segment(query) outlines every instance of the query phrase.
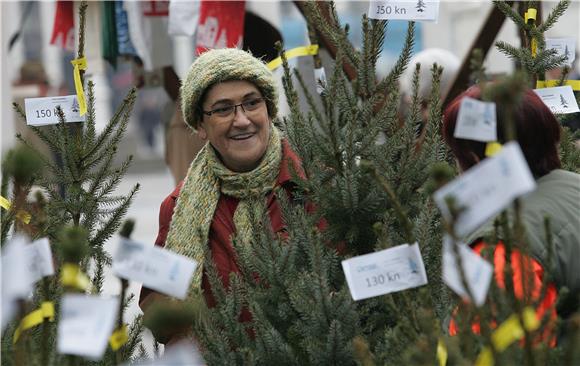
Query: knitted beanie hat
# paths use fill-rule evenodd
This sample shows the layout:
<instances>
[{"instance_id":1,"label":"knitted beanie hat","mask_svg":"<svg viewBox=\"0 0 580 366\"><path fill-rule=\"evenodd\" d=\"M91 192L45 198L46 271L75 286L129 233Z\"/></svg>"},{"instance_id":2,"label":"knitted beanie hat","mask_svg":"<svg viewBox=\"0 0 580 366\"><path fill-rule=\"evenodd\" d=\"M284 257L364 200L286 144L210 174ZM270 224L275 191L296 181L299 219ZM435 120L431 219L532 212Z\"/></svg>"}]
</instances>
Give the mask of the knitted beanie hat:
<instances>
[{"instance_id":1,"label":"knitted beanie hat","mask_svg":"<svg viewBox=\"0 0 580 366\"><path fill-rule=\"evenodd\" d=\"M270 118L276 117L277 112L278 94L275 81L271 72L262 61L254 57L248 52L234 48L208 50L197 58L191 66L181 87L181 104L185 122L191 127L196 129L202 120L201 103L205 92L213 85L221 82L235 80L244 80L252 83L259 89L266 101Z\"/></svg>"}]
</instances>

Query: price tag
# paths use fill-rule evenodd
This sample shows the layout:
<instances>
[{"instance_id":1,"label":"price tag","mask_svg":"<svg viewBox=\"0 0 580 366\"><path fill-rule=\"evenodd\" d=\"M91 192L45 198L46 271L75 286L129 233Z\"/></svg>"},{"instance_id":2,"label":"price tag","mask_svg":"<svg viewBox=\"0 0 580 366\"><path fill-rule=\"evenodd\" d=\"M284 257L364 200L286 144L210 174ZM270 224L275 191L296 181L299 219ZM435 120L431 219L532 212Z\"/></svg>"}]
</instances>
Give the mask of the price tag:
<instances>
[{"instance_id":1,"label":"price tag","mask_svg":"<svg viewBox=\"0 0 580 366\"><path fill-rule=\"evenodd\" d=\"M569 85L564 86L548 88L534 89L534 91L554 114L566 114L580 112L572 87Z\"/></svg>"},{"instance_id":2,"label":"price tag","mask_svg":"<svg viewBox=\"0 0 580 366\"><path fill-rule=\"evenodd\" d=\"M151 247L125 238L121 238L115 255L113 259L113 272L119 277L143 283L144 286L179 299L185 299L197 263L189 258L155 246Z\"/></svg>"},{"instance_id":3,"label":"price tag","mask_svg":"<svg viewBox=\"0 0 580 366\"><path fill-rule=\"evenodd\" d=\"M1 300L2 308L1 329L4 330L6 326L16 314L17 309L16 300L26 298L32 289L31 285L33 281L27 266L22 264L27 262L27 258L26 245L28 241L24 236L16 235L2 248L1 265Z\"/></svg>"},{"instance_id":4,"label":"price tag","mask_svg":"<svg viewBox=\"0 0 580 366\"><path fill-rule=\"evenodd\" d=\"M353 300L359 300L386 294L420 286L427 284L427 278L425 269L419 248L417 243L411 245L405 244L377 252L355 257L341 262Z\"/></svg>"},{"instance_id":5,"label":"price tag","mask_svg":"<svg viewBox=\"0 0 580 366\"><path fill-rule=\"evenodd\" d=\"M187 341L181 341L167 347L161 357L155 360L148 360L138 363L125 364L122 366L158 366L163 365L186 366L204 366L207 364L203 359L196 345Z\"/></svg>"},{"instance_id":6,"label":"price tag","mask_svg":"<svg viewBox=\"0 0 580 366\"><path fill-rule=\"evenodd\" d=\"M505 144L500 152L494 156L486 159L435 192L434 199L446 220L451 221L450 212L446 202L447 197L452 196L458 208L464 209L457 219L455 227L456 234L462 238L471 233L487 220L498 213L516 198L535 189L535 182L522 152L517 142L510 142Z\"/></svg>"},{"instance_id":7,"label":"price tag","mask_svg":"<svg viewBox=\"0 0 580 366\"><path fill-rule=\"evenodd\" d=\"M25 247L28 266L28 270L31 276L32 284L36 283L37 281L46 276L54 275L54 268L52 255L48 238L44 238L37 240Z\"/></svg>"},{"instance_id":8,"label":"price tag","mask_svg":"<svg viewBox=\"0 0 580 366\"><path fill-rule=\"evenodd\" d=\"M576 56L576 39L571 37L566 38L545 38L546 45L546 49L555 49L558 56L567 56L567 64L571 66Z\"/></svg>"},{"instance_id":9,"label":"price tag","mask_svg":"<svg viewBox=\"0 0 580 366\"><path fill-rule=\"evenodd\" d=\"M473 302L478 306L483 305L485 301L489 287L493 272L493 266L485 260L463 243L457 243L460 257L461 257L463 271L470 290L474 297ZM453 249L454 242L447 234L444 238L442 263L443 269L442 274L444 282L455 292L460 296L468 298L468 293L461 281L461 276L457 264Z\"/></svg>"},{"instance_id":10,"label":"price tag","mask_svg":"<svg viewBox=\"0 0 580 366\"><path fill-rule=\"evenodd\" d=\"M39 98L25 98L25 104L26 120L28 125L37 126L41 126L55 124L59 123L59 119L55 108L60 105L63 111L65 118L65 122L85 122L85 116L80 116L80 109L76 94L67 96L63 96Z\"/></svg>"},{"instance_id":11,"label":"price tag","mask_svg":"<svg viewBox=\"0 0 580 366\"><path fill-rule=\"evenodd\" d=\"M372 0L369 4L368 17L372 19L387 19L396 20L419 21L433 21L437 23L439 11L439 0L400 0L396 1L384 0Z\"/></svg>"},{"instance_id":12,"label":"price tag","mask_svg":"<svg viewBox=\"0 0 580 366\"><path fill-rule=\"evenodd\" d=\"M327 81L324 67L314 69L314 73L316 85L316 90L319 95L323 92L323 86L325 87L327 83Z\"/></svg>"},{"instance_id":13,"label":"price tag","mask_svg":"<svg viewBox=\"0 0 580 366\"><path fill-rule=\"evenodd\" d=\"M113 331L118 312L119 303L119 299L115 297L111 298L105 298L96 296L77 294L64 294L60 308L60 316L58 326L58 340L57 348L59 353L83 356L97 360L101 358L106 349L109 337Z\"/></svg>"},{"instance_id":14,"label":"price tag","mask_svg":"<svg viewBox=\"0 0 580 366\"><path fill-rule=\"evenodd\" d=\"M483 102L473 98L464 97L461 102L454 133L454 137L484 142L497 141L497 135L496 104L492 102Z\"/></svg>"}]
</instances>

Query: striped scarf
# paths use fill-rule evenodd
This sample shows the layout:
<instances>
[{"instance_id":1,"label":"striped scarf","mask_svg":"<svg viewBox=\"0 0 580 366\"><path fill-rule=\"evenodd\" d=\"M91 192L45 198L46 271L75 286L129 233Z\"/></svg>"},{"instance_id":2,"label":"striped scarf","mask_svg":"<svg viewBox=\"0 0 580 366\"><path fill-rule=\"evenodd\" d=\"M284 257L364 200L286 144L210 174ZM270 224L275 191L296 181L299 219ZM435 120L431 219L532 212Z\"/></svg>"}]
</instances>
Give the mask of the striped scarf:
<instances>
[{"instance_id":1,"label":"striped scarf","mask_svg":"<svg viewBox=\"0 0 580 366\"><path fill-rule=\"evenodd\" d=\"M234 215L234 222L236 229L236 245L247 245L251 239L251 227L250 212L253 207L265 200L265 195L274 189L279 172L282 156L282 149L280 133L272 124L269 142L266 152L258 167L249 172L239 173L227 169L220 160L211 144L207 143L192 162L182 188L173 214L165 248L195 260L198 264L194 273L188 297L195 297L201 295L201 281L205 260L209 257L208 240L210 227L216 208L221 193L240 199Z\"/></svg>"}]
</instances>

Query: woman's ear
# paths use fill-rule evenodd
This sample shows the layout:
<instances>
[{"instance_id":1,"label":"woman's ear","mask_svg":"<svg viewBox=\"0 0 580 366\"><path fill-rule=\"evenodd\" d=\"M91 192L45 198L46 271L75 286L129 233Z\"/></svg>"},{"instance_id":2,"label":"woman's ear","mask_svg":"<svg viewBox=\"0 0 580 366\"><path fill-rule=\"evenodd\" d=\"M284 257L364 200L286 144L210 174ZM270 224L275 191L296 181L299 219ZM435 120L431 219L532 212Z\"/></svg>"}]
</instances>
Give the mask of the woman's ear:
<instances>
[{"instance_id":1,"label":"woman's ear","mask_svg":"<svg viewBox=\"0 0 580 366\"><path fill-rule=\"evenodd\" d=\"M198 135L200 139L205 140L203 141L207 140L207 132L205 128L204 129L203 124L200 124L197 128L196 130Z\"/></svg>"}]
</instances>

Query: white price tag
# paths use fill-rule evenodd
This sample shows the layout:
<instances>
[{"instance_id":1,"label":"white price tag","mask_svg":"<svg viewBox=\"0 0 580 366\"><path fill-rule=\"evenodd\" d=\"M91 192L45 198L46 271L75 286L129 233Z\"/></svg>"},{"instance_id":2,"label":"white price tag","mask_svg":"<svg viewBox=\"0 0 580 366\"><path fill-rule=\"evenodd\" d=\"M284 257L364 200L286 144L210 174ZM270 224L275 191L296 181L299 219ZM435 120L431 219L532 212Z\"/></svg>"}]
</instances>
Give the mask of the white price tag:
<instances>
[{"instance_id":1,"label":"white price tag","mask_svg":"<svg viewBox=\"0 0 580 366\"><path fill-rule=\"evenodd\" d=\"M323 85L326 86L327 81L324 67L314 69L314 73L316 86L316 90L318 94L321 94L323 90Z\"/></svg>"},{"instance_id":2,"label":"white price tag","mask_svg":"<svg viewBox=\"0 0 580 366\"><path fill-rule=\"evenodd\" d=\"M62 108L65 118L65 122L85 122L85 116L80 116L80 110L76 95L69 95L67 96L62 96L39 98L25 98L25 106L26 120L28 125L37 126L41 126L59 123L59 119L55 109L58 105Z\"/></svg>"},{"instance_id":3,"label":"white price tag","mask_svg":"<svg viewBox=\"0 0 580 366\"><path fill-rule=\"evenodd\" d=\"M571 37L566 38L545 38L546 45L546 49L556 49L558 56L567 56L567 64L571 66L576 57L575 52L576 54L576 39Z\"/></svg>"},{"instance_id":4,"label":"white price tag","mask_svg":"<svg viewBox=\"0 0 580 366\"><path fill-rule=\"evenodd\" d=\"M28 241L24 236L15 236L2 248L1 265L1 272L2 276L1 287L1 296L2 312L1 327L2 331L15 315L17 309L16 304L16 300L26 298L32 289L31 284L33 283L32 276L25 264L27 261L26 245Z\"/></svg>"},{"instance_id":5,"label":"white price tag","mask_svg":"<svg viewBox=\"0 0 580 366\"><path fill-rule=\"evenodd\" d=\"M343 261L342 265L351 294L354 300L359 300L417 287L427 284L427 276L419 248L417 243L410 245L406 244L369 254L359 256Z\"/></svg>"},{"instance_id":6,"label":"white price tag","mask_svg":"<svg viewBox=\"0 0 580 366\"><path fill-rule=\"evenodd\" d=\"M32 282L31 285L35 283L43 277L53 275L54 273L53 259L48 238L44 238L37 240L25 247L26 254L28 261L28 270L30 274Z\"/></svg>"},{"instance_id":7,"label":"white price tag","mask_svg":"<svg viewBox=\"0 0 580 366\"><path fill-rule=\"evenodd\" d=\"M566 85L566 86L547 88L534 89L534 91L554 114L566 114L580 112L580 110L575 97L571 85Z\"/></svg>"},{"instance_id":8,"label":"white price tag","mask_svg":"<svg viewBox=\"0 0 580 366\"><path fill-rule=\"evenodd\" d=\"M460 237L464 237L472 232L487 220L502 210L516 198L535 189L535 182L519 145L515 142L510 142L505 144L500 152L496 155L483 161L470 169L460 176L435 192L434 199L446 220L451 220L451 215L445 199L449 196L454 196L456 207L465 209L456 220L455 232Z\"/></svg>"},{"instance_id":9,"label":"white price tag","mask_svg":"<svg viewBox=\"0 0 580 366\"><path fill-rule=\"evenodd\" d=\"M497 141L497 135L496 104L492 102L483 102L473 98L466 97L461 100L459 112L457 117L457 121L453 137L484 142L490 142Z\"/></svg>"},{"instance_id":10,"label":"white price tag","mask_svg":"<svg viewBox=\"0 0 580 366\"><path fill-rule=\"evenodd\" d=\"M58 340L57 348L59 353L83 356L97 360L101 358L106 349L109 338L113 332L118 313L119 301L117 297L109 298L80 294L65 294L61 302L60 311L60 317L58 325Z\"/></svg>"},{"instance_id":11,"label":"white price tag","mask_svg":"<svg viewBox=\"0 0 580 366\"><path fill-rule=\"evenodd\" d=\"M457 243L462 263L463 270L467 284L474 298L473 301L477 307L483 305L486 298L493 272L493 266L485 260L463 243ZM462 284L461 277L457 264L453 249L453 241L448 235L444 236L442 265L443 267L442 274L444 282L455 292L462 297L469 298L468 293Z\"/></svg>"},{"instance_id":12,"label":"white price tag","mask_svg":"<svg viewBox=\"0 0 580 366\"><path fill-rule=\"evenodd\" d=\"M144 286L179 299L185 299L188 291L192 276L197 265L195 261L167 250L154 246L146 246L140 243L123 238L121 238L115 255L113 259L113 272L119 277L143 283Z\"/></svg>"},{"instance_id":13,"label":"white price tag","mask_svg":"<svg viewBox=\"0 0 580 366\"><path fill-rule=\"evenodd\" d=\"M371 0L369 4L368 17L372 19L386 19L397 20L420 21L433 21L437 23L439 11L439 0L399 0L395 1L387 0Z\"/></svg>"},{"instance_id":14,"label":"white price tag","mask_svg":"<svg viewBox=\"0 0 580 366\"><path fill-rule=\"evenodd\" d=\"M136 363L124 364L124 366L165 366L169 365L174 366L204 366L207 364L202 358L196 345L187 341L180 341L179 343L173 344L165 348L163 355L159 358L154 360L149 360L135 364Z\"/></svg>"}]
</instances>

